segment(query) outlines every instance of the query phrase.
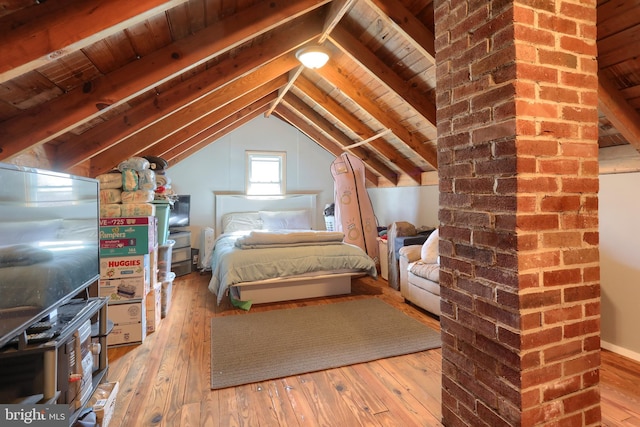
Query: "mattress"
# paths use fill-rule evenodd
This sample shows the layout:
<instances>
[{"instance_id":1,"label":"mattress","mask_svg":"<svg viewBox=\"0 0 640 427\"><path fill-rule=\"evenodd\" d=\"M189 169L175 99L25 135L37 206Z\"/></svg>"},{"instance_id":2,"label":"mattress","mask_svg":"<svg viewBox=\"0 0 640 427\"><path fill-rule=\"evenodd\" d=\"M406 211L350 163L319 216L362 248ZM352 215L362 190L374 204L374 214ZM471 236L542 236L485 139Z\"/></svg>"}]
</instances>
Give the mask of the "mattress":
<instances>
[{"instance_id":1,"label":"mattress","mask_svg":"<svg viewBox=\"0 0 640 427\"><path fill-rule=\"evenodd\" d=\"M311 273L339 271L359 271L375 277L377 273L375 263L360 247L344 243L315 245L276 246L271 248L241 249L236 246L236 241L246 236L249 232L236 232L222 235L216 240L212 257L212 276L209 286L209 290L216 295L218 304L222 301L223 297L228 294L230 286L239 283L302 275L307 275Z\"/></svg>"}]
</instances>

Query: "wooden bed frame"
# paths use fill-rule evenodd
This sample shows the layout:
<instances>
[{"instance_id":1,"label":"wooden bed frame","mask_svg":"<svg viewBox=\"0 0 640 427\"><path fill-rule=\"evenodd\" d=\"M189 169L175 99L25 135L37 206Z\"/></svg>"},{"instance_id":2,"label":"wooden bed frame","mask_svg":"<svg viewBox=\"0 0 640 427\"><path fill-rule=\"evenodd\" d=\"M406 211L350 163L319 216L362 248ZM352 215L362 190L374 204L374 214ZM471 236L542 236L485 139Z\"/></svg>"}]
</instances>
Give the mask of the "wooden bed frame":
<instances>
[{"instance_id":1,"label":"wooden bed frame","mask_svg":"<svg viewBox=\"0 0 640 427\"><path fill-rule=\"evenodd\" d=\"M244 301L251 300L253 304L274 302L348 294L351 293L351 279L366 274L361 272L342 272L317 275L309 275L286 278L277 278L259 281L239 283L231 286L239 291L239 299ZM320 229L317 224L317 193L300 193L269 197L255 197L237 193L215 193L215 236L221 234L222 217L227 213L242 212L252 212L262 210L287 210L308 209L311 213L311 223Z\"/></svg>"}]
</instances>

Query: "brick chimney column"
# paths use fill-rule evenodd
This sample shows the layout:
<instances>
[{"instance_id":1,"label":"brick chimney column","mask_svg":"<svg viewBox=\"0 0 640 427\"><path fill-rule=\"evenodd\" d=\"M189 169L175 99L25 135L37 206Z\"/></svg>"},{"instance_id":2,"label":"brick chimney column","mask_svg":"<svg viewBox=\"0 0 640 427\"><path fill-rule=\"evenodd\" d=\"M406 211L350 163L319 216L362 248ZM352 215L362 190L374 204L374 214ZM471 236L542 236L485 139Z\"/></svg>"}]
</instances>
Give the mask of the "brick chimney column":
<instances>
[{"instance_id":1,"label":"brick chimney column","mask_svg":"<svg viewBox=\"0 0 640 427\"><path fill-rule=\"evenodd\" d=\"M600 292L599 279L596 12L596 0L435 0L438 130L438 155L440 186L440 236L443 358L442 399L443 423L447 426L587 426L600 424L599 372L600 360Z\"/></svg>"}]
</instances>

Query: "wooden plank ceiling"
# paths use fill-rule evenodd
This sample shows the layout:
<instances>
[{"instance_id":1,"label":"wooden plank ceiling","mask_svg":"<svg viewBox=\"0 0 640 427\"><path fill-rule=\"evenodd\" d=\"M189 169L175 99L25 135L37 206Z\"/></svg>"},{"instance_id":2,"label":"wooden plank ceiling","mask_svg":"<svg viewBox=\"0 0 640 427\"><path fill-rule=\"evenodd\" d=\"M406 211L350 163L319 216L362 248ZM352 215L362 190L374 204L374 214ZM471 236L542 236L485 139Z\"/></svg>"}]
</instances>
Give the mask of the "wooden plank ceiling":
<instances>
[{"instance_id":1,"label":"wooden plank ceiling","mask_svg":"<svg viewBox=\"0 0 640 427\"><path fill-rule=\"evenodd\" d=\"M420 185L426 172L437 171L433 0L172 0L87 0L80 2L73 0L0 0L0 161L25 164L23 158L44 157L52 169L94 176L114 168L121 161L133 155L163 156L172 166L260 114L286 121L336 156L347 148L366 162L369 186ZM600 75L600 147L630 144L640 149L640 61L631 47L640 41L640 3L629 0L599 0L597 26ZM297 50L308 44L321 44L332 53L328 65L315 71L302 67L294 56Z\"/></svg>"}]
</instances>

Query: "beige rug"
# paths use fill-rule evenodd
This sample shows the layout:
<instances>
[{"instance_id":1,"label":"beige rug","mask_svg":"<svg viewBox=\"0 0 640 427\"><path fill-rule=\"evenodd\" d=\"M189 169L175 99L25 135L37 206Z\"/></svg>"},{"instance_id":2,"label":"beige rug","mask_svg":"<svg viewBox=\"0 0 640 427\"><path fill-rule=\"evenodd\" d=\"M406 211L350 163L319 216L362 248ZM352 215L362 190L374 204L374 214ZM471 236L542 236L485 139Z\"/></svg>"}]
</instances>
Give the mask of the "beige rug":
<instances>
[{"instance_id":1,"label":"beige rug","mask_svg":"<svg viewBox=\"0 0 640 427\"><path fill-rule=\"evenodd\" d=\"M211 319L211 389L218 389L354 364L441 347L440 333L423 324L376 298L358 300L280 310L219 317Z\"/></svg>"}]
</instances>

